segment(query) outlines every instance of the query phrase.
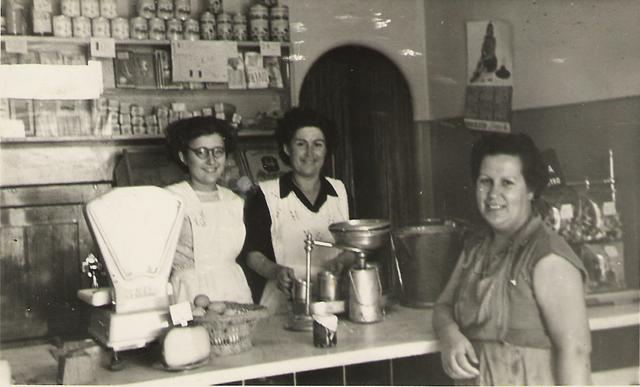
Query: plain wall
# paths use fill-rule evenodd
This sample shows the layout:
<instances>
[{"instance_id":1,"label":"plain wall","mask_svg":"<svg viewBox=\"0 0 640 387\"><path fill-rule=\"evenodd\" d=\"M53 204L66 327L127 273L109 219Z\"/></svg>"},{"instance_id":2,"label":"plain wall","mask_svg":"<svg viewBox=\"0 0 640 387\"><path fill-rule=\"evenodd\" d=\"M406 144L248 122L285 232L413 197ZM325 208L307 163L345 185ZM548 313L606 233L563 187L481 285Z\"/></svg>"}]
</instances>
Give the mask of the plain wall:
<instances>
[{"instance_id":1,"label":"plain wall","mask_svg":"<svg viewBox=\"0 0 640 387\"><path fill-rule=\"evenodd\" d=\"M640 2L633 0L589 0L571 1L549 0L425 0L428 82L431 119L458 117L463 114L466 79L466 21L501 20L511 23L514 67L512 72L514 85L513 110L562 105L640 95Z\"/></svg>"},{"instance_id":2,"label":"plain wall","mask_svg":"<svg viewBox=\"0 0 640 387\"><path fill-rule=\"evenodd\" d=\"M375 50L387 56L400 70L408 82L412 96L414 116L415 120L426 120L430 118L427 77L424 16L424 1L418 0L289 0L292 53L292 76L294 80L292 87L292 101L295 106L298 101L299 91L305 76L315 61L331 49L345 45L361 45Z\"/></svg>"}]
</instances>

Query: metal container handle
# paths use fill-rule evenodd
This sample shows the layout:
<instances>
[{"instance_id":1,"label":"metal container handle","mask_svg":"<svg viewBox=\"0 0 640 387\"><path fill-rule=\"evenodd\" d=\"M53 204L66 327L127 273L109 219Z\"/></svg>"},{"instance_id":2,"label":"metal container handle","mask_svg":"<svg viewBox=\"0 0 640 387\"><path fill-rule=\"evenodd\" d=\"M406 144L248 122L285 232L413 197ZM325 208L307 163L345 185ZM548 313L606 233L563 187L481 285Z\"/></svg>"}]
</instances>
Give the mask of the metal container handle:
<instances>
[{"instance_id":1,"label":"metal container handle","mask_svg":"<svg viewBox=\"0 0 640 387\"><path fill-rule=\"evenodd\" d=\"M401 292L405 293L404 292L404 288L402 276L400 268L396 249L393 233L390 233L390 240L393 258L395 269L397 273L399 282L400 284Z\"/></svg>"},{"instance_id":2,"label":"metal container handle","mask_svg":"<svg viewBox=\"0 0 640 387\"><path fill-rule=\"evenodd\" d=\"M354 289L356 297L358 304L362 304L361 299L360 297L352 275L351 271L349 271L349 276L352 287ZM382 294L382 286L377 266L372 268L376 271L376 278L378 282L379 287L378 288L378 294L381 300Z\"/></svg>"}]
</instances>

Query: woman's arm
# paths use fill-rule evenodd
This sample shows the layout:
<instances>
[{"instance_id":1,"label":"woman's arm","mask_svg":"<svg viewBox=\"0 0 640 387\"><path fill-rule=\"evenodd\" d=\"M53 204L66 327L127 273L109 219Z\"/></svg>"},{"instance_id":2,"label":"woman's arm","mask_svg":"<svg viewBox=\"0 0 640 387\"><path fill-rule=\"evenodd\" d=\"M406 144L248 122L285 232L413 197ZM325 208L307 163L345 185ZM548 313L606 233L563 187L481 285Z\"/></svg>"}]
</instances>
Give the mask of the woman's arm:
<instances>
[{"instance_id":1,"label":"woman's arm","mask_svg":"<svg viewBox=\"0 0 640 387\"><path fill-rule=\"evenodd\" d=\"M555 254L551 254L539 261L534 268L533 277L533 286L537 301L550 334L556 357L557 383L563 385L583 385L591 383L591 367L590 363L591 339L584 296L583 279L578 269L565 259Z\"/></svg>"},{"instance_id":2,"label":"woman's arm","mask_svg":"<svg viewBox=\"0 0 640 387\"><path fill-rule=\"evenodd\" d=\"M469 362L478 363L478 359L471 343L460 331L453 314L453 301L455 291L459 284L462 267L462 263L465 259L464 252L459 259L457 264L446 286L436 302L433 315L432 323L437 337L440 343L441 357L444 371L453 379L468 379L477 376L480 371Z\"/></svg>"},{"instance_id":3,"label":"woman's arm","mask_svg":"<svg viewBox=\"0 0 640 387\"><path fill-rule=\"evenodd\" d=\"M255 271L264 278L277 281L278 288L288 296L291 296L291 288L295 279L295 273L292 268L278 264L268 259L260 252L256 251L252 251L247 254L247 263L250 268Z\"/></svg>"}]
</instances>

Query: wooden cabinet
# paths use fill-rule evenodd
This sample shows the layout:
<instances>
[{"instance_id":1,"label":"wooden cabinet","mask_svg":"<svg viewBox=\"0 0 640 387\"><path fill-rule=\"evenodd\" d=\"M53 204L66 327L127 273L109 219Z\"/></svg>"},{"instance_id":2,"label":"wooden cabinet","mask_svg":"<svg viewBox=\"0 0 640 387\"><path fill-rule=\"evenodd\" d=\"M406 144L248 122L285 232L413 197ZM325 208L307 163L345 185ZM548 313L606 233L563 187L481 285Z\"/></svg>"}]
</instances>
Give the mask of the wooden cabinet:
<instances>
[{"instance_id":1,"label":"wooden cabinet","mask_svg":"<svg viewBox=\"0 0 640 387\"><path fill-rule=\"evenodd\" d=\"M38 136L37 127L34 135L20 138L0 137L0 342L6 342L36 338L82 336L86 331L87 308L77 298L76 293L78 289L90 286L90 281L81 271L81 263L88 254L98 252L84 217L84 206L86 202L106 192L114 186L114 170L124 152L152 155L151 160L164 151L164 136L161 132L154 134L117 134L105 135L91 127L82 134ZM217 102L231 103L245 120L260 113L288 109L290 102L289 89L289 67L285 60L280 59L285 80L284 88L230 90L222 84L199 90L133 89L106 88L102 97L142 106L148 112L157 106L167 106L175 102L183 102L190 111L212 106ZM85 51L88 59L89 39L63 39L51 37L13 37L1 36L4 56L7 41L25 40L28 49L45 47L72 46ZM241 127L237 132L241 145L271 142L272 132L257 125L249 129ZM116 41L116 47L170 47L170 41L127 41ZM254 42L238 42L239 52L259 51L259 45ZM147 183L164 184L161 180L152 178ZM289 48L284 43L283 52Z\"/></svg>"}]
</instances>

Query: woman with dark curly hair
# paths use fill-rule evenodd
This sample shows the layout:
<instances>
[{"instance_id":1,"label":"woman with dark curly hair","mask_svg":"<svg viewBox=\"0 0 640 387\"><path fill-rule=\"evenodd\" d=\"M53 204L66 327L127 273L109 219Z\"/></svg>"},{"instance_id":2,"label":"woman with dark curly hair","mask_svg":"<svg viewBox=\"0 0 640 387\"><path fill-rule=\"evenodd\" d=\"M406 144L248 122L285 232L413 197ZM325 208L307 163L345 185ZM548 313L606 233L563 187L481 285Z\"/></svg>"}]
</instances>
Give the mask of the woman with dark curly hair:
<instances>
[{"instance_id":1,"label":"woman with dark curly hair","mask_svg":"<svg viewBox=\"0 0 640 387\"><path fill-rule=\"evenodd\" d=\"M286 113L278 124L276 135L281 159L293 169L277 179L261 182L258 191L247 199L245 214L245 222L247 229L247 238L245 246L247 265L267 281L259 302L268 307L272 313L285 312L291 288L296 278L304 278L306 273L304 243L307 232L316 240L334 241L327 227L333 223L348 220L349 215L347 194L343 183L339 180L323 176L322 169L333 147L333 128L330 122L313 111L302 108L294 108ZM349 264L352 257L332 248L314 249L311 274L315 276L322 269L332 268L336 271Z\"/></svg>"},{"instance_id":2,"label":"woman with dark curly hair","mask_svg":"<svg viewBox=\"0 0 640 387\"><path fill-rule=\"evenodd\" d=\"M533 141L524 134L489 134L482 137L472 148L471 171L475 187L477 207L487 226L467 239L456 268L434 307L433 324L440 343L443 367L446 373L460 384L485 385L582 385L590 383L590 356L591 346L584 294L585 269L581 261L561 237L548 228L534 209L534 201L538 199L548 180L546 167Z\"/></svg>"},{"instance_id":3,"label":"woman with dark curly hair","mask_svg":"<svg viewBox=\"0 0 640 387\"><path fill-rule=\"evenodd\" d=\"M226 122L212 117L194 117L177 121L167 127L167 143L172 156L176 161L188 174L188 179L165 188L181 197L185 204L186 214L173 263L171 278L175 301L188 301L192 303L196 295L206 295L212 301L232 301L244 303L252 303L251 293L241 267L235 262L242 249L246 232L243 221L243 199L228 189L217 184L224 172L227 154L235 149L235 141L230 128Z\"/></svg>"}]
</instances>

